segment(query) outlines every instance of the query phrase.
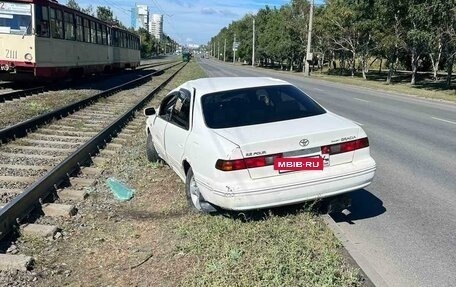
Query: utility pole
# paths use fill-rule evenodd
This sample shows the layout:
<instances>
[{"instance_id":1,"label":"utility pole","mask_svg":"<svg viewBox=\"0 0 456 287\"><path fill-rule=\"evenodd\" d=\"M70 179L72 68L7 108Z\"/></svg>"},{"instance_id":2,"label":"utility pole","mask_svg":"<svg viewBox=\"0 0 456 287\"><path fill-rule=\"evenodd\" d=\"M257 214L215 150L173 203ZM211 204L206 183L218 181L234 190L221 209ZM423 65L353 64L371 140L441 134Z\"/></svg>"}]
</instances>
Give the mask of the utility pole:
<instances>
[{"instance_id":1,"label":"utility pole","mask_svg":"<svg viewBox=\"0 0 456 287\"><path fill-rule=\"evenodd\" d=\"M307 46L307 50L306 54L305 63L304 76L310 76L310 66L308 57L310 56L311 50L311 44L312 32L313 16L314 0L312 0L310 8L310 13L309 22L308 33Z\"/></svg>"},{"instance_id":2,"label":"utility pole","mask_svg":"<svg viewBox=\"0 0 456 287\"><path fill-rule=\"evenodd\" d=\"M252 67L256 66L255 65L255 18L253 18L253 36L252 43L253 41L252 46Z\"/></svg>"},{"instance_id":3,"label":"utility pole","mask_svg":"<svg viewBox=\"0 0 456 287\"><path fill-rule=\"evenodd\" d=\"M227 43L226 37L224 41L224 46L223 59L224 63L226 60L226 41Z\"/></svg>"},{"instance_id":4,"label":"utility pole","mask_svg":"<svg viewBox=\"0 0 456 287\"><path fill-rule=\"evenodd\" d=\"M220 43L218 40L218 47L217 60L220 60Z\"/></svg>"},{"instance_id":5,"label":"utility pole","mask_svg":"<svg viewBox=\"0 0 456 287\"><path fill-rule=\"evenodd\" d=\"M236 59L236 34L234 34L233 50L233 63L235 63Z\"/></svg>"}]
</instances>

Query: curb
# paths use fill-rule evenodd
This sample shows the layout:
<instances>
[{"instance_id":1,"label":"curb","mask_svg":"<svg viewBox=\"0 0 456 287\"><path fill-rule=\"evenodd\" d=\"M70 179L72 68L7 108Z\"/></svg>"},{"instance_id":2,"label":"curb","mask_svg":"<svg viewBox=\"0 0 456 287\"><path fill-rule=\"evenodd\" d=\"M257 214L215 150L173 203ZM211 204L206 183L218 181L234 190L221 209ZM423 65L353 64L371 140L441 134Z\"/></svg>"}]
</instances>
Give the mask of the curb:
<instances>
[{"instance_id":1,"label":"curb","mask_svg":"<svg viewBox=\"0 0 456 287\"><path fill-rule=\"evenodd\" d=\"M321 216L336 237L343 245L343 249L342 253L347 260L349 264L350 264L358 268L360 274L364 280L362 286L367 287L385 286L386 287L390 286L386 282L380 274L371 266L367 260L358 250L355 245L351 243L345 235L343 231L339 228L337 224L327 213Z\"/></svg>"}]
</instances>

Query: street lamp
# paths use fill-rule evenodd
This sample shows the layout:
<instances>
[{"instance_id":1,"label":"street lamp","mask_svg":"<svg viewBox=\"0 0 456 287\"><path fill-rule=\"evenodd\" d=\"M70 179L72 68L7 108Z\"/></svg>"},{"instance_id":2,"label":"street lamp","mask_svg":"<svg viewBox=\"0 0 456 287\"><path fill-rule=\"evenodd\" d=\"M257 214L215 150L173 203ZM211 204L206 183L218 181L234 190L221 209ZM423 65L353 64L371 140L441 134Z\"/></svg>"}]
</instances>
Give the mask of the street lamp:
<instances>
[{"instance_id":1,"label":"street lamp","mask_svg":"<svg viewBox=\"0 0 456 287\"><path fill-rule=\"evenodd\" d=\"M237 51L236 42L236 34L234 34L234 38L233 49L233 61L234 65L236 61L236 49Z\"/></svg>"},{"instance_id":2,"label":"street lamp","mask_svg":"<svg viewBox=\"0 0 456 287\"><path fill-rule=\"evenodd\" d=\"M306 57L304 73L304 76L310 76L310 65L309 60L313 60L313 59L309 59L309 57L311 58L311 46L312 30L313 16L314 0L312 0L310 8L310 12L309 23L308 33L307 46Z\"/></svg>"},{"instance_id":3,"label":"street lamp","mask_svg":"<svg viewBox=\"0 0 456 287\"><path fill-rule=\"evenodd\" d=\"M255 65L255 19L253 16L253 27L252 44L252 67L256 66Z\"/></svg>"}]
</instances>

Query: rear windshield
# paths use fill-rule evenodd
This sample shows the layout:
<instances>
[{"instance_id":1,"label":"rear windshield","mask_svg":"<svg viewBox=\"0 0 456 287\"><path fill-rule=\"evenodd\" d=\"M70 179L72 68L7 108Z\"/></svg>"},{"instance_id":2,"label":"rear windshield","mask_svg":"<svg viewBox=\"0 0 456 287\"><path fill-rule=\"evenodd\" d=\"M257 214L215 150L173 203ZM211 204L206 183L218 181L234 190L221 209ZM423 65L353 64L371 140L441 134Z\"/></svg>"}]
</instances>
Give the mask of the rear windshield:
<instances>
[{"instance_id":1,"label":"rear windshield","mask_svg":"<svg viewBox=\"0 0 456 287\"><path fill-rule=\"evenodd\" d=\"M210 129L227 128L259 124L288 120L307 117L324 114L325 110L309 97L296 87L289 85L273 86L259 87L226 91L204 95L202 99L203 112L206 124Z\"/></svg>"}]
</instances>

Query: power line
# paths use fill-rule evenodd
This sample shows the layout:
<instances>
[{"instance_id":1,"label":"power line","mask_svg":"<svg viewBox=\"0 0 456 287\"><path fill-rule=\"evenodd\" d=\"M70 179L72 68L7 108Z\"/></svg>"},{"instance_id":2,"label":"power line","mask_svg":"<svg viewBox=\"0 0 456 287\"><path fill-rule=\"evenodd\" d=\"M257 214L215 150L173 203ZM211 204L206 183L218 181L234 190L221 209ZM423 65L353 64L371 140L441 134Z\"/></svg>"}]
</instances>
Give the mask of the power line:
<instances>
[{"instance_id":1,"label":"power line","mask_svg":"<svg viewBox=\"0 0 456 287\"><path fill-rule=\"evenodd\" d=\"M173 23L172 17L174 16L174 15L166 13L159 3L155 0L151 0L151 1L154 5L162 14L167 16L169 21L167 22L170 24L172 32L174 32L179 39L180 37L180 42L182 43L186 42L184 41L184 37L178 32Z\"/></svg>"}]
</instances>

